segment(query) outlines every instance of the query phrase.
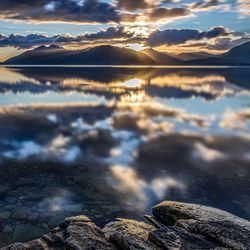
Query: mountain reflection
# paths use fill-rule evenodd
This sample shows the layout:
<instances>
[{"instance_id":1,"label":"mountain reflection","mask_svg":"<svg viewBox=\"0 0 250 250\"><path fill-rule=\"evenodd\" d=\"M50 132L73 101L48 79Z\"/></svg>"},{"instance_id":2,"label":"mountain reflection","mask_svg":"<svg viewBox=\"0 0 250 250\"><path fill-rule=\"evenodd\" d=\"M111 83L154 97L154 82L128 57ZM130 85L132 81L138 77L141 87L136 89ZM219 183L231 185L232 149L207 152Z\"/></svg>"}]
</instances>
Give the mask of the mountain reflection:
<instances>
[{"instance_id":1,"label":"mountain reflection","mask_svg":"<svg viewBox=\"0 0 250 250\"><path fill-rule=\"evenodd\" d=\"M159 69L137 68L70 68L66 70L61 68L0 68L2 75L0 81L0 213L4 214L0 228L9 227L13 229L4 234L6 242L19 241L15 236L16 225L21 223L35 225L43 234L67 216L84 213L100 224L118 216L136 218L142 213L148 212L151 206L165 199L199 203L221 208L248 219L250 218L249 188L250 174L249 168L250 160L250 138L249 79L250 73L248 69Z\"/></svg>"}]
</instances>

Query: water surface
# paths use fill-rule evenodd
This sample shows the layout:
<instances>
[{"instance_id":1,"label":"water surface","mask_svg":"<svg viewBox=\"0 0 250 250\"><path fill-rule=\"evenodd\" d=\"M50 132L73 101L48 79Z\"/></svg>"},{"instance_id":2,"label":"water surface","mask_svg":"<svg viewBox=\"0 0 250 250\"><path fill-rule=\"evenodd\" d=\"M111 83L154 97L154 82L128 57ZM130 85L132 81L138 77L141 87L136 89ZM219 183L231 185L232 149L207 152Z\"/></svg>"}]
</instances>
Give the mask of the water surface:
<instances>
[{"instance_id":1,"label":"water surface","mask_svg":"<svg viewBox=\"0 0 250 250\"><path fill-rule=\"evenodd\" d=\"M25 241L39 236L48 231L68 216L85 214L101 226L116 217L143 219L142 214L150 212L150 207L163 200L172 200L204 204L226 210L244 218L250 219L250 84L250 68L197 68L89 67L75 68L39 67L7 68L1 67L0 73L0 246L17 241Z\"/></svg>"}]
</instances>

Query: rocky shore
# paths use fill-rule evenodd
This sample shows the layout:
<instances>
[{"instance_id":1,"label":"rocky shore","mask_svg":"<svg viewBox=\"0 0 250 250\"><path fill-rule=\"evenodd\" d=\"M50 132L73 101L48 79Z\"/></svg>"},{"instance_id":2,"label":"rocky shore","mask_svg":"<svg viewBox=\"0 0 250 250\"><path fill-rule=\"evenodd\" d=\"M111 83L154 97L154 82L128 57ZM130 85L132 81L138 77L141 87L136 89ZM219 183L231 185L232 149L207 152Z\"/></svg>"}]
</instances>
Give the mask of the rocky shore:
<instances>
[{"instance_id":1,"label":"rocky shore","mask_svg":"<svg viewBox=\"0 0 250 250\"><path fill-rule=\"evenodd\" d=\"M152 216L144 216L148 219L148 223L124 219L119 219L108 224L102 229L98 227L85 216L79 216L67 218L56 228L49 233L38 239L25 243L16 243L5 247L0 250L23 250L27 249L34 250L54 250L65 249L70 250L93 249L101 250L112 249L193 249L230 249L245 250L250 249L250 222L228 213L214 208L198 205L175 202L166 201L152 208Z\"/></svg>"}]
</instances>

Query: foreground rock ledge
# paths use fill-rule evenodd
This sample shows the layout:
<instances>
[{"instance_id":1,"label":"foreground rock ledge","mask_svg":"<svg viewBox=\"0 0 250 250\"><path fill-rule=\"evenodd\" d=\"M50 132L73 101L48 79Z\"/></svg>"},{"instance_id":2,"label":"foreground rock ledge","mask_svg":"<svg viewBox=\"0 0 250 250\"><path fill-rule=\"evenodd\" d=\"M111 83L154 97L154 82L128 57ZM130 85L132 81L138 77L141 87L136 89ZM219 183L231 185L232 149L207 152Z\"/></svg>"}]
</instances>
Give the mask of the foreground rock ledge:
<instances>
[{"instance_id":1,"label":"foreground rock ledge","mask_svg":"<svg viewBox=\"0 0 250 250\"><path fill-rule=\"evenodd\" d=\"M149 223L139 222L131 220L119 219L106 225L103 229L99 228L85 216L72 217L65 219L61 225L39 239L34 240L26 243L16 243L1 249L3 250L22 250L26 249L35 250L54 250L65 249L69 250L92 249L102 250L107 249L188 249L246 249L250 249L250 222L223 211L205 206L167 201L158 205L153 208L153 216L147 216Z\"/></svg>"}]
</instances>

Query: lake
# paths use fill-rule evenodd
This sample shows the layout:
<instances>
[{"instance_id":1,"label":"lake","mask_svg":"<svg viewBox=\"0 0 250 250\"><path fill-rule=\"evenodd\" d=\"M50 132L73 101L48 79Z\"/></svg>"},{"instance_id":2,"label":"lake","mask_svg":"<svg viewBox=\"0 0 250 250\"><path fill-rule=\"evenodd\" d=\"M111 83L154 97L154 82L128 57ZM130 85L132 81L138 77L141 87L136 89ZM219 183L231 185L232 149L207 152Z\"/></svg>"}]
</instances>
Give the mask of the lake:
<instances>
[{"instance_id":1,"label":"lake","mask_svg":"<svg viewBox=\"0 0 250 250\"><path fill-rule=\"evenodd\" d=\"M131 218L142 220L145 213L149 213L152 206L164 200L171 200L203 204L222 209L250 220L250 68L198 68L95 67L30 67L10 68L0 67L0 247L12 242L29 240L40 236L59 224L65 217L84 214L101 226L117 217Z\"/></svg>"}]
</instances>

